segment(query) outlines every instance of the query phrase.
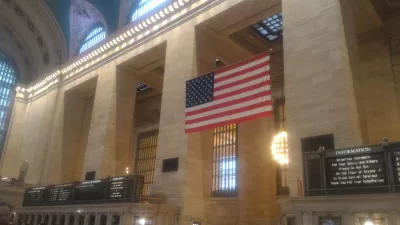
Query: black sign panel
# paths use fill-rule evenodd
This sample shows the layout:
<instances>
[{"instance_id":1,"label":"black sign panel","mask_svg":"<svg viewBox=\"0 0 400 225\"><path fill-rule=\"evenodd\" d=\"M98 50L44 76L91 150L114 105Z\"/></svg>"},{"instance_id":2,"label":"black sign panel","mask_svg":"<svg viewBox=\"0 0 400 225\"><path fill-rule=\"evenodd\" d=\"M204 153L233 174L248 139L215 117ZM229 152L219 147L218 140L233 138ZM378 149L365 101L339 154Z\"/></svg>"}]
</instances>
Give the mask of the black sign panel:
<instances>
[{"instance_id":1,"label":"black sign panel","mask_svg":"<svg viewBox=\"0 0 400 225\"><path fill-rule=\"evenodd\" d=\"M144 180L144 177L139 175L133 175L131 176L111 178L107 180L97 180L85 181L78 183L64 184L52 186L26 189L25 192L23 204L25 206L65 204L78 204L101 203L120 201L138 202L141 198Z\"/></svg>"},{"instance_id":2,"label":"black sign panel","mask_svg":"<svg viewBox=\"0 0 400 225\"><path fill-rule=\"evenodd\" d=\"M394 151L393 154L393 171L395 179L395 183L396 185L400 185L400 151Z\"/></svg>"},{"instance_id":3,"label":"black sign panel","mask_svg":"<svg viewBox=\"0 0 400 225\"><path fill-rule=\"evenodd\" d=\"M329 158L326 161L327 188L344 188L349 187L372 186L378 186L387 185L388 181L386 173L386 166L383 152L376 153L359 155L350 155L345 157Z\"/></svg>"},{"instance_id":4,"label":"black sign panel","mask_svg":"<svg viewBox=\"0 0 400 225\"><path fill-rule=\"evenodd\" d=\"M389 176L386 170L387 167L385 157L385 149L380 146L372 146L368 147L364 147L347 149L342 149L326 152L325 167L327 194L359 194L380 193L388 191Z\"/></svg>"},{"instance_id":5,"label":"black sign panel","mask_svg":"<svg viewBox=\"0 0 400 225\"><path fill-rule=\"evenodd\" d=\"M395 192L394 184L400 184L400 150L393 151L392 155L391 149L380 145L370 146L355 148L331 150L325 151L304 153L305 173L306 195L310 196L317 195L337 195L360 194L366 194ZM391 178L394 171L396 182ZM319 167L321 172L315 172ZM393 164L395 168L392 172ZM393 160L389 160L392 156Z\"/></svg>"},{"instance_id":6,"label":"black sign panel","mask_svg":"<svg viewBox=\"0 0 400 225\"><path fill-rule=\"evenodd\" d=\"M46 187L37 187L39 188L35 188L27 189L25 192L23 203L25 205L37 205L43 203L46 199L47 190Z\"/></svg>"},{"instance_id":7,"label":"black sign panel","mask_svg":"<svg viewBox=\"0 0 400 225\"><path fill-rule=\"evenodd\" d=\"M48 191L48 200L49 204L64 204L71 202L73 199L73 188L74 188L73 184L63 184L61 185L57 185L53 187L50 187Z\"/></svg>"},{"instance_id":8,"label":"black sign panel","mask_svg":"<svg viewBox=\"0 0 400 225\"><path fill-rule=\"evenodd\" d=\"M126 180L126 177L119 177L115 178L111 178L109 181L107 196L107 199L112 200L117 200L124 199L129 196L128 195L129 188L128 185L128 180Z\"/></svg>"},{"instance_id":9,"label":"black sign panel","mask_svg":"<svg viewBox=\"0 0 400 225\"><path fill-rule=\"evenodd\" d=\"M106 184L107 183L102 180L95 180L91 181L86 181L82 182L76 186L74 196L74 200L79 201L89 201L102 200L105 198Z\"/></svg>"}]
</instances>

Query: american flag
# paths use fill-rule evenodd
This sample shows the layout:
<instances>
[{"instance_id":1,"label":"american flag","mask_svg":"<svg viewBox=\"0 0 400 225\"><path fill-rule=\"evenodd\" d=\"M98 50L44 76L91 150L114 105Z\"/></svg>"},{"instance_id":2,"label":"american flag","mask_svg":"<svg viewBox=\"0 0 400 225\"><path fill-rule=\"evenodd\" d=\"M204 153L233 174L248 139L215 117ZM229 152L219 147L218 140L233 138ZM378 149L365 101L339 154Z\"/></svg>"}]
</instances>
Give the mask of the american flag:
<instances>
[{"instance_id":1,"label":"american flag","mask_svg":"<svg viewBox=\"0 0 400 225\"><path fill-rule=\"evenodd\" d=\"M272 115L272 105L270 79L270 65L269 67L270 56L267 52L246 60L217 70L212 73L186 81L186 110L185 129L186 133L196 132L215 127L255 119Z\"/></svg>"}]
</instances>

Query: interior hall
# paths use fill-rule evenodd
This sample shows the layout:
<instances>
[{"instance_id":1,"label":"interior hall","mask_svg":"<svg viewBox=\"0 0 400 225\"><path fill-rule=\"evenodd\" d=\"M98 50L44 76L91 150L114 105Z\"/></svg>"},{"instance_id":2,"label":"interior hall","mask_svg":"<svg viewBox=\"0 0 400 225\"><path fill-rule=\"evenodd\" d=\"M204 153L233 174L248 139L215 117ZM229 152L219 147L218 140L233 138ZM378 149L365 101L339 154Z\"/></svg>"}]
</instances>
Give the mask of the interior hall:
<instances>
[{"instance_id":1,"label":"interior hall","mask_svg":"<svg viewBox=\"0 0 400 225\"><path fill-rule=\"evenodd\" d=\"M79 0L0 0L0 224L31 225L321 225L400 225L400 153L400 0Z\"/></svg>"}]
</instances>

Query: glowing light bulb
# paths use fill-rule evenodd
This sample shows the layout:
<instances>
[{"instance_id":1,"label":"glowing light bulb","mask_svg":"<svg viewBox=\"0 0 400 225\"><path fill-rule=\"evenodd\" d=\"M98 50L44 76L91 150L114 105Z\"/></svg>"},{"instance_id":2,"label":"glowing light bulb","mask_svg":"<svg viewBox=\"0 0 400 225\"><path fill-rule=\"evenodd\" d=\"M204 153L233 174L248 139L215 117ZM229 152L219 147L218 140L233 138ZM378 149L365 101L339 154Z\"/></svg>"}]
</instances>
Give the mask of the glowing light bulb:
<instances>
[{"instance_id":1,"label":"glowing light bulb","mask_svg":"<svg viewBox=\"0 0 400 225\"><path fill-rule=\"evenodd\" d=\"M285 132L280 132L279 134L275 135L275 136L271 145L272 154L274 159L281 164L287 164L288 162L288 148L286 147L287 139L287 133Z\"/></svg>"}]
</instances>

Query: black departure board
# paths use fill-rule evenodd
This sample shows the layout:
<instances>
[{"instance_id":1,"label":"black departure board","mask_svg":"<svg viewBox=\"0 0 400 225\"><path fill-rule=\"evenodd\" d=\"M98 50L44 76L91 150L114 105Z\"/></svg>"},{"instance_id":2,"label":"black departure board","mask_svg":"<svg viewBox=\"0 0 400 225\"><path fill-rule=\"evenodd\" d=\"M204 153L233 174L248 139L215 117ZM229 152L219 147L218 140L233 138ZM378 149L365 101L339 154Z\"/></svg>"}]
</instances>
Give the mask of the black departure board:
<instances>
[{"instance_id":1,"label":"black departure board","mask_svg":"<svg viewBox=\"0 0 400 225\"><path fill-rule=\"evenodd\" d=\"M330 158L327 159L326 167L327 181L327 187L330 188L357 187L355 186L374 186L387 185L388 179L387 181L386 167L385 160L383 151L377 153L358 155L349 155L344 157Z\"/></svg>"},{"instance_id":2,"label":"black departure board","mask_svg":"<svg viewBox=\"0 0 400 225\"><path fill-rule=\"evenodd\" d=\"M395 179L395 184L400 185L400 151L394 151L393 154L393 171Z\"/></svg>"},{"instance_id":3,"label":"black departure board","mask_svg":"<svg viewBox=\"0 0 400 225\"><path fill-rule=\"evenodd\" d=\"M368 147L364 147L347 149L342 149L331 151L326 153L325 166L326 182L327 194L355 194L380 193L388 190L388 174L386 170L385 149L380 146L372 146Z\"/></svg>"},{"instance_id":4,"label":"black departure board","mask_svg":"<svg viewBox=\"0 0 400 225\"><path fill-rule=\"evenodd\" d=\"M51 204L61 204L71 202L73 199L73 195L74 185L72 184L60 184L62 185L58 185L51 187L49 187L48 194L48 202Z\"/></svg>"},{"instance_id":5,"label":"black departure board","mask_svg":"<svg viewBox=\"0 0 400 225\"><path fill-rule=\"evenodd\" d=\"M26 190L23 202L24 205L36 205L40 204L45 201L46 197L47 191L46 187L39 187L37 188L31 188Z\"/></svg>"},{"instance_id":6,"label":"black departure board","mask_svg":"<svg viewBox=\"0 0 400 225\"><path fill-rule=\"evenodd\" d=\"M93 180L91 181L85 181L80 183L76 185L75 189L74 198L77 201L88 201L103 200L105 197L106 185L107 183L102 180Z\"/></svg>"},{"instance_id":7,"label":"black departure board","mask_svg":"<svg viewBox=\"0 0 400 225\"><path fill-rule=\"evenodd\" d=\"M107 199L112 200L124 199L124 198L128 197L128 181L127 183L126 177L116 177L118 178L113 178L109 179L109 182L107 195Z\"/></svg>"},{"instance_id":8,"label":"black departure board","mask_svg":"<svg viewBox=\"0 0 400 225\"><path fill-rule=\"evenodd\" d=\"M305 173L305 194L309 196L320 195L343 195L385 193L400 191L400 148L392 151L388 145L383 146L379 145L352 148L310 152L304 153ZM399 185L398 189L396 185Z\"/></svg>"},{"instance_id":9,"label":"black departure board","mask_svg":"<svg viewBox=\"0 0 400 225\"><path fill-rule=\"evenodd\" d=\"M85 181L78 183L63 184L44 187L26 189L23 202L23 206L50 205L84 204L91 203L125 202L139 202L141 198L144 180L144 177L139 175L132 175L130 176L120 177L98 180Z\"/></svg>"}]
</instances>

